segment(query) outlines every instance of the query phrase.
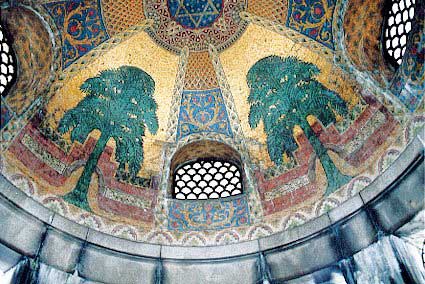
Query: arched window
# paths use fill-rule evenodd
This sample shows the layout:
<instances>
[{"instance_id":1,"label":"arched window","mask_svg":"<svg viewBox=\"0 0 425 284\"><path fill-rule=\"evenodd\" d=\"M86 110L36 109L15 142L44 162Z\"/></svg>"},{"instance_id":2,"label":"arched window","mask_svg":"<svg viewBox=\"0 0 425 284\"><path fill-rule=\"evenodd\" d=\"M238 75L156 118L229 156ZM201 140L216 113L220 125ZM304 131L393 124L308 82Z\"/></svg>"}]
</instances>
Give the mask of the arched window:
<instances>
[{"instance_id":1,"label":"arched window","mask_svg":"<svg viewBox=\"0 0 425 284\"><path fill-rule=\"evenodd\" d=\"M10 88L13 84L16 78L16 65L10 43L6 37L6 32L2 24L0 24L0 56L1 60L0 67L0 95L5 96Z\"/></svg>"},{"instance_id":2,"label":"arched window","mask_svg":"<svg viewBox=\"0 0 425 284\"><path fill-rule=\"evenodd\" d=\"M385 19L384 17L383 34L383 45L384 55L391 64L397 67L401 64L405 51L409 32L411 31L415 12L415 0L387 0L387 10Z\"/></svg>"},{"instance_id":3,"label":"arched window","mask_svg":"<svg viewBox=\"0 0 425 284\"><path fill-rule=\"evenodd\" d=\"M175 154L171 163L172 181L172 194L173 198L181 200L201 200L225 198L242 194L243 192L243 171L240 158L237 152L230 147L222 143L211 141L203 141L190 144L184 147Z\"/></svg>"}]
</instances>

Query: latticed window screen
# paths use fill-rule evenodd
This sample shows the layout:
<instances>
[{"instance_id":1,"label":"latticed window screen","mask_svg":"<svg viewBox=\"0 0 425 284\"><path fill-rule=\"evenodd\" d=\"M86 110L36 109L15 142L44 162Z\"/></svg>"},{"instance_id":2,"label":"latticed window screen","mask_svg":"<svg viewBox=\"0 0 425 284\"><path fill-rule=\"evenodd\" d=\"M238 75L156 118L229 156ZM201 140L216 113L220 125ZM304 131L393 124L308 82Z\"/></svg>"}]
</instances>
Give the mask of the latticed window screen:
<instances>
[{"instance_id":1,"label":"latticed window screen","mask_svg":"<svg viewBox=\"0 0 425 284\"><path fill-rule=\"evenodd\" d=\"M0 94L5 95L15 79L16 75L16 71L14 58L12 54L11 48L7 40L5 31L3 25L0 24L0 56L1 60L0 67Z\"/></svg>"},{"instance_id":2,"label":"latticed window screen","mask_svg":"<svg viewBox=\"0 0 425 284\"><path fill-rule=\"evenodd\" d=\"M395 65L400 65L405 51L409 32L411 31L415 12L415 0L388 0L389 2L387 14L384 26L384 51L389 61Z\"/></svg>"},{"instance_id":3,"label":"latticed window screen","mask_svg":"<svg viewBox=\"0 0 425 284\"><path fill-rule=\"evenodd\" d=\"M235 164L229 161L222 161L210 159L205 159L203 160L191 161L177 167L174 173L173 194L176 199L184 200L188 199L192 200L203 199L213 199L224 198L241 194L243 191L242 177L240 168Z\"/></svg>"}]
</instances>

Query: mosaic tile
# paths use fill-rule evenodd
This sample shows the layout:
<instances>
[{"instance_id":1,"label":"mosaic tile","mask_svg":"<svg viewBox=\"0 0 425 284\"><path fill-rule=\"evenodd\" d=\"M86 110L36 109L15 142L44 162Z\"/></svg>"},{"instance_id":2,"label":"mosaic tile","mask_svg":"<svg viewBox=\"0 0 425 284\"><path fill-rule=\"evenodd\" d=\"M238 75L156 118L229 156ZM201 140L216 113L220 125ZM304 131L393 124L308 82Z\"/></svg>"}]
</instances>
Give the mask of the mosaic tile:
<instances>
[{"instance_id":1,"label":"mosaic tile","mask_svg":"<svg viewBox=\"0 0 425 284\"><path fill-rule=\"evenodd\" d=\"M187 0L182 1L172 0L165 1L159 0L150 0L145 2L145 14L146 18L154 20L154 26L149 32L153 39L165 48L171 51L178 52L186 46L192 51L207 51L211 43L219 49L225 48L237 40L246 28L247 23L240 18L239 13L247 8L244 0L225 1L211 0L203 0L199 1Z\"/></svg>"},{"instance_id":2,"label":"mosaic tile","mask_svg":"<svg viewBox=\"0 0 425 284\"><path fill-rule=\"evenodd\" d=\"M229 121L227 112L220 89L212 89L214 90L192 91L183 91L177 131L177 140L192 134L206 132L213 132L223 134L232 137L232 132Z\"/></svg>"},{"instance_id":3,"label":"mosaic tile","mask_svg":"<svg viewBox=\"0 0 425 284\"><path fill-rule=\"evenodd\" d=\"M3 101L3 98L1 98L1 103L0 107L1 111L0 125L0 129L4 129L2 128L12 119L13 115L12 111L7 107L7 103Z\"/></svg>"},{"instance_id":4,"label":"mosaic tile","mask_svg":"<svg viewBox=\"0 0 425 284\"><path fill-rule=\"evenodd\" d=\"M167 1L171 16L176 22L185 27L192 29L196 29L211 26L214 22L220 15L222 11L224 5L222 0L200 0L202 1L188 0L181 1L177 0L169 0Z\"/></svg>"},{"instance_id":5,"label":"mosaic tile","mask_svg":"<svg viewBox=\"0 0 425 284\"><path fill-rule=\"evenodd\" d=\"M13 100L16 110L34 107L33 111L9 121L1 130L0 172L21 190L45 206L73 221L114 236L149 243L190 246L211 246L253 240L297 226L326 213L363 189L393 163L425 123L419 102L410 100L419 96L406 93L407 86L420 81L422 64L411 64L398 73L404 81L394 92L415 114L406 116L392 104L389 89L383 95L375 85L363 83L376 80L368 71L377 62L365 60L365 70L359 78L353 66L337 57L346 49L350 56L358 51L355 41L374 39L377 29L369 33L378 16L373 16L372 24L359 25L368 31L368 36L352 37L343 44L344 3L331 0L270 0L146 1L77 0L73 1L46 1L33 7L46 20L41 24L22 7L9 14L9 24L19 34L36 36L16 39L19 67L34 66L33 72L23 73L21 79L38 82ZM214 200L172 200L170 175L180 151L195 142L207 143L215 155L219 150L212 141L224 143L236 151L230 158L239 159L244 192L240 195ZM357 14L353 12L354 18L367 16L365 3ZM53 34L41 32L45 26L50 26ZM200 158L203 154L188 156L187 160ZM421 61L420 51L418 57L410 57L410 61ZM345 27L350 27L357 22L350 19ZM31 54L40 59L35 61L27 60ZM261 64L269 59L278 65ZM367 42L364 47L373 48L375 43ZM370 11L379 11L375 5Z\"/></svg>"},{"instance_id":6,"label":"mosaic tile","mask_svg":"<svg viewBox=\"0 0 425 284\"><path fill-rule=\"evenodd\" d=\"M333 14L335 6L335 0L290 0L289 5L287 22L287 26L315 40L332 49L334 48L332 29Z\"/></svg>"},{"instance_id":7,"label":"mosaic tile","mask_svg":"<svg viewBox=\"0 0 425 284\"><path fill-rule=\"evenodd\" d=\"M188 202L170 201L168 226L170 230L178 230L182 231L191 230L207 230L212 229L216 230L234 227L244 226L250 224L250 219L247 201L245 197L241 197L230 200L224 200L196 202Z\"/></svg>"},{"instance_id":8,"label":"mosaic tile","mask_svg":"<svg viewBox=\"0 0 425 284\"><path fill-rule=\"evenodd\" d=\"M77 1L62 1L46 3L44 6L53 18L57 26L61 33L62 41L62 68L64 69L71 65L74 61L88 52L109 38L102 19L100 7L100 0L93 0L87 1L79 0Z\"/></svg>"}]
</instances>

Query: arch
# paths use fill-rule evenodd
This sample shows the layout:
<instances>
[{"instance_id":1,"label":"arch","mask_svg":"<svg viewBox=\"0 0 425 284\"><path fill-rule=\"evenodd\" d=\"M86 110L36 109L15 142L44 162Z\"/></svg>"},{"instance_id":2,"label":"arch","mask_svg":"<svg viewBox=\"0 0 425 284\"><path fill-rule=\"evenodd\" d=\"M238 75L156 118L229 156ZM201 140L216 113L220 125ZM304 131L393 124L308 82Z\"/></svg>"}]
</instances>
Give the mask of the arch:
<instances>
[{"instance_id":1,"label":"arch","mask_svg":"<svg viewBox=\"0 0 425 284\"><path fill-rule=\"evenodd\" d=\"M180 199L212 199L223 198L241 194L243 193L243 167L239 153L231 147L223 143L209 140L203 140L186 145L177 151L173 157L170 170L171 176L171 194L173 198Z\"/></svg>"},{"instance_id":2,"label":"arch","mask_svg":"<svg viewBox=\"0 0 425 284\"><path fill-rule=\"evenodd\" d=\"M12 37L12 47L16 54L17 68L17 80L7 96L6 101L12 110L17 114L21 114L30 107L40 94L43 94L50 86L52 77L54 58L54 52L50 35L42 19L33 11L21 6L2 9L2 21Z\"/></svg>"},{"instance_id":3,"label":"arch","mask_svg":"<svg viewBox=\"0 0 425 284\"><path fill-rule=\"evenodd\" d=\"M362 72L366 72L383 86L386 86L394 75L394 68L388 65L383 57L381 40L381 27L384 20L385 0L373 0L369 1L355 0L350 0L347 6L343 23L344 39L343 43L348 57L357 68Z\"/></svg>"}]
</instances>

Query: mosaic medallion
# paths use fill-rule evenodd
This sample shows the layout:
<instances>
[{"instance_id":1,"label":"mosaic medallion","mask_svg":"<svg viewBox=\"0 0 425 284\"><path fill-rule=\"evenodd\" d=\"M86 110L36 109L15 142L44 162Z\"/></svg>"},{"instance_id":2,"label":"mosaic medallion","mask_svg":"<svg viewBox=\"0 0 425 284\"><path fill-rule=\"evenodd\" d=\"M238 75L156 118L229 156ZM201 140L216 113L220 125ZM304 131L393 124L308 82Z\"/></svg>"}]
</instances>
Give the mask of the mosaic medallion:
<instances>
[{"instance_id":1,"label":"mosaic medallion","mask_svg":"<svg viewBox=\"0 0 425 284\"><path fill-rule=\"evenodd\" d=\"M220 15L223 7L223 1L206 0L202 1L196 0L167 0L170 13L174 20L181 25L186 28L192 29L203 28L211 26Z\"/></svg>"},{"instance_id":2,"label":"mosaic medallion","mask_svg":"<svg viewBox=\"0 0 425 284\"><path fill-rule=\"evenodd\" d=\"M210 44L214 45L218 50L223 50L239 38L247 26L247 22L241 19L240 12L245 11L247 5L245 0L169 0L165 1L157 0L146 0L144 6L145 17L154 20L154 24L149 33L156 42L168 50L178 53L180 49L186 46L192 51L207 51Z\"/></svg>"}]
</instances>

